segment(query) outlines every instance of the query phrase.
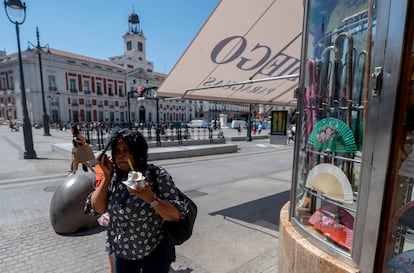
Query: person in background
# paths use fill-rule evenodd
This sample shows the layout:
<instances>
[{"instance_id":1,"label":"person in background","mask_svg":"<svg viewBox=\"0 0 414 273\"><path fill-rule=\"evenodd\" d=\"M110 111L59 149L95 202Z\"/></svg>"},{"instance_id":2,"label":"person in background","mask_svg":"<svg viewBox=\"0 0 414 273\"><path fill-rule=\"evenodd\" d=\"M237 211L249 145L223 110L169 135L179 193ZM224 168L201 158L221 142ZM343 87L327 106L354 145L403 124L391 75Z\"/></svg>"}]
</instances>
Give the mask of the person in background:
<instances>
[{"instance_id":1,"label":"person in background","mask_svg":"<svg viewBox=\"0 0 414 273\"><path fill-rule=\"evenodd\" d=\"M72 163L70 172L69 176L74 174L77 172L78 164L81 163L83 169L86 173L88 170L88 166L91 170L92 169L88 164L87 162L82 162L84 163L79 162L76 156L77 148L81 146L86 144L86 139L83 135L76 124L71 127L71 130L73 138L72 143L73 143L72 154Z\"/></svg>"},{"instance_id":2,"label":"person in background","mask_svg":"<svg viewBox=\"0 0 414 273\"><path fill-rule=\"evenodd\" d=\"M291 125L290 126L287 131L287 144L290 144L290 141L294 142L295 140L295 125L293 124Z\"/></svg>"},{"instance_id":3,"label":"person in background","mask_svg":"<svg viewBox=\"0 0 414 273\"><path fill-rule=\"evenodd\" d=\"M258 126L258 134L261 134L262 128L263 128L262 123L259 123Z\"/></svg>"},{"instance_id":4,"label":"person in background","mask_svg":"<svg viewBox=\"0 0 414 273\"><path fill-rule=\"evenodd\" d=\"M104 174L102 181L99 186L87 197L85 204L85 213L91 215L100 215L106 212L110 213L107 231L106 248L108 253L114 257L114 267L116 273L168 273L171 262L175 260L175 249L165 239L162 226L164 221L178 221L186 215L188 204L178 200L178 192L170 174L162 167L148 165L147 161L148 153L148 144L140 132L123 129L118 132L111 145L111 158L104 154L100 154L97 158ZM123 183L132 171L139 172L145 177L143 186L136 182L134 188L127 186Z\"/></svg>"}]
</instances>

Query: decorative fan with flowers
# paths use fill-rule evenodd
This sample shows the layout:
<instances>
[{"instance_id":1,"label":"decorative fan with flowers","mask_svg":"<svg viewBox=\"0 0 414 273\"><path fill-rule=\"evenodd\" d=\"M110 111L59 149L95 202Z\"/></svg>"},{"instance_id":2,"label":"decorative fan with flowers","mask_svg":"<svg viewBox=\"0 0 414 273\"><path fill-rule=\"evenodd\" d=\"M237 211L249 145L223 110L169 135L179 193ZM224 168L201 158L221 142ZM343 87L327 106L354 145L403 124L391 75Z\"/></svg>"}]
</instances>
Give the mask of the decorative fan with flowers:
<instances>
[{"instance_id":1,"label":"decorative fan with flowers","mask_svg":"<svg viewBox=\"0 0 414 273\"><path fill-rule=\"evenodd\" d=\"M326 205L318 208L308 221L327 237L331 239L340 245L350 250L352 249L353 231L354 220L353 216L344 209L335 205Z\"/></svg>"},{"instance_id":2,"label":"decorative fan with flowers","mask_svg":"<svg viewBox=\"0 0 414 273\"><path fill-rule=\"evenodd\" d=\"M355 143L355 139L353 133L349 127L345 123L338 119L329 117L318 121L311 133L308 143L312 146L318 149L328 152L352 153L356 152L357 148Z\"/></svg>"}]
</instances>

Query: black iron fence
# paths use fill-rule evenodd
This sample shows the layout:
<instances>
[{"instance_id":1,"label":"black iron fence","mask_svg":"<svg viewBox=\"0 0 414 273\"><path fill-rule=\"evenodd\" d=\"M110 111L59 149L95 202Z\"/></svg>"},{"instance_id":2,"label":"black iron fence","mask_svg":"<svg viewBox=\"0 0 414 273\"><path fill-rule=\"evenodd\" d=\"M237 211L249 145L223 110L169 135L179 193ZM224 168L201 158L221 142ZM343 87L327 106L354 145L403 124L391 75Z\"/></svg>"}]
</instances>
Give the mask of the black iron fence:
<instances>
[{"instance_id":1,"label":"black iron fence","mask_svg":"<svg viewBox=\"0 0 414 273\"><path fill-rule=\"evenodd\" d=\"M162 127L158 129L156 128L143 128L141 127L132 129L140 131L147 140L149 144L154 143L158 146L185 145L191 141L192 144L197 144L197 142L204 143L206 142L211 143L222 143L226 141L222 130L214 130L211 128L170 128ZM98 150L103 149L106 137L110 134L111 130L110 128L104 128L96 127L90 128L82 127L81 130L88 143Z\"/></svg>"}]
</instances>

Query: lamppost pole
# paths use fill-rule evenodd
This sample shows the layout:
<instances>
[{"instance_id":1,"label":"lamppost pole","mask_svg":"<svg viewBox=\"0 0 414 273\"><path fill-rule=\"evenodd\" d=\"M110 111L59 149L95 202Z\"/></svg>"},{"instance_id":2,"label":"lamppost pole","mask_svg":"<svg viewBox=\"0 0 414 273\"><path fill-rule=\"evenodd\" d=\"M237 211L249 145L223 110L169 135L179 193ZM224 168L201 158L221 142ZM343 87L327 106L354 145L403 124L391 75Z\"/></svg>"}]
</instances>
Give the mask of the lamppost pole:
<instances>
[{"instance_id":1,"label":"lamppost pole","mask_svg":"<svg viewBox=\"0 0 414 273\"><path fill-rule=\"evenodd\" d=\"M247 141L252 141L252 122L251 118L252 110L252 106L253 105L249 104L249 110L247 128Z\"/></svg>"},{"instance_id":2,"label":"lamppost pole","mask_svg":"<svg viewBox=\"0 0 414 273\"><path fill-rule=\"evenodd\" d=\"M159 115L159 99L158 97L154 98L156 99L156 117L157 121L156 134L156 138L157 146L161 146L160 132Z\"/></svg>"},{"instance_id":3,"label":"lamppost pole","mask_svg":"<svg viewBox=\"0 0 414 273\"><path fill-rule=\"evenodd\" d=\"M128 115L128 127L131 131L132 128L131 123L130 106L130 94L131 94L136 91L128 91L127 94L127 99Z\"/></svg>"},{"instance_id":4,"label":"lamppost pole","mask_svg":"<svg viewBox=\"0 0 414 273\"><path fill-rule=\"evenodd\" d=\"M132 90L127 92L128 116L128 125L129 129L132 129L130 113L130 98L132 93L137 93L138 95L138 97L144 97L145 99L146 92L149 90L156 89L159 87L152 86L154 87L141 88L143 89L136 90ZM158 110L158 99L157 102L157 123L159 123ZM152 98L150 99L154 99L156 98Z\"/></svg>"},{"instance_id":5,"label":"lamppost pole","mask_svg":"<svg viewBox=\"0 0 414 273\"><path fill-rule=\"evenodd\" d=\"M46 110L45 94L44 89L43 75L42 66L42 60L41 53L42 49L40 43L40 37L38 27L36 27L37 45L36 47L38 52L39 69L40 73L40 77L41 89L42 96L43 116L43 120L44 136L50 136L49 123L49 117Z\"/></svg>"},{"instance_id":6,"label":"lamppost pole","mask_svg":"<svg viewBox=\"0 0 414 273\"><path fill-rule=\"evenodd\" d=\"M155 90L158 89L158 86L150 86L152 87L148 87L144 88L140 94L140 96L145 96L145 98L152 100L156 100L156 117L157 121L156 132L156 138L157 146L161 146L160 132L159 115L159 99L157 95L152 94L152 97L146 97L147 91L155 89Z\"/></svg>"},{"instance_id":7,"label":"lamppost pole","mask_svg":"<svg viewBox=\"0 0 414 273\"><path fill-rule=\"evenodd\" d=\"M20 75L20 84L22 97L23 119L23 129L25 148L24 155L24 159L36 159L37 157L35 150L34 152L32 131L30 119L28 115L25 86L24 81L23 66L21 53L20 42L19 25L25 21L26 15L26 6L24 2L22 5L21 1L17 0L12 1L12 0L4 1L4 3L7 17L11 23L15 24L16 30L18 50L19 63ZM8 12L8 8L18 11L23 11L23 17L20 21L14 20L10 17Z\"/></svg>"},{"instance_id":8,"label":"lamppost pole","mask_svg":"<svg viewBox=\"0 0 414 273\"><path fill-rule=\"evenodd\" d=\"M39 65L40 77L41 87L42 97L43 115L43 119L44 135L46 136L50 136L49 127L49 117L46 110L45 96L44 87L43 77L42 64L41 49L42 51L40 44L40 39L38 27L36 27L37 44L38 54Z\"/></svg>"}]
</instances>

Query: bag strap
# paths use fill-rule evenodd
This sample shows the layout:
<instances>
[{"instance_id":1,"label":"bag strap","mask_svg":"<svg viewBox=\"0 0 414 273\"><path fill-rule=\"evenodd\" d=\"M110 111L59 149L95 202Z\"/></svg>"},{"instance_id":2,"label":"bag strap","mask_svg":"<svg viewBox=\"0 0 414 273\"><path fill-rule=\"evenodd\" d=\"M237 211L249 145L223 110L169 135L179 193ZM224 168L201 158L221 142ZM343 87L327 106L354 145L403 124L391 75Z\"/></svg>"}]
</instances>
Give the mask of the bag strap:
<instances>
[{"instance_id":1,"label":"bag strap","mask_svg":"<svg viewBox=\"0 0 414 273\"><path fill-rule=\"evenodd\" d=\"M150 176L153 183L153 189L154 194L159 195L158 182L157 178L156 171L158 167L154 164L150 164L149 168L150 172ZM176 255L175 248L174 244L173 244L169 241L167 237L166 237L164 241L165 246L167 250L168 256L170 259L170 260L174 262L176 259ZM165 225L163 225L163 229L165 233Z\"/></svg>"},{"instance_id":2,"label":"bag strap","mask_svg":"<svg viewBox=\"0 0 414 273\"><path fill-rule=\"evenodd\" d=\"M153 189L152 189L154 193L158 196L159 194L158 182L156 173L156 169L159 168L154 164L150 164L149 168L150 172L150 176L153 183Z\"/></svg>"}]
</instances>

